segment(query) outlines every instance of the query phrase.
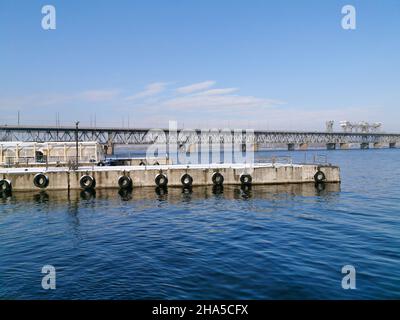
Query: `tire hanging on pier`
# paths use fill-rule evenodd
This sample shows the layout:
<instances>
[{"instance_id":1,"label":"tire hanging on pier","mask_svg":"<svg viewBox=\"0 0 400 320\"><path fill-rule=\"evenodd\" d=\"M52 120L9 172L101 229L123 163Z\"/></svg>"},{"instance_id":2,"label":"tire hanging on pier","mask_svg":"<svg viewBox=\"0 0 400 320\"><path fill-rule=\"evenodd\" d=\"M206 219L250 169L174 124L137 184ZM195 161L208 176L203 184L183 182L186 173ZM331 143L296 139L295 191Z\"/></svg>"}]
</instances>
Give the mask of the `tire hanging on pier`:
<instances>
[{"instance_id":1,"label":"tire hanging on pier","mask_svg":"<svg viewBox=\"0 0 400 320\"><path fill-rule=\"evenodd\" d=\"M133 183L132 184L132 179L128 176L123 175L125 176L119 176L118 182L119 188L123 190L127 190L132 189Z\"/></svg>"},{"instance_id":2,"label":"tire hanging on pier","mask_svg":"<svg viewBox=\"0 0 400 320\"><path fill-rule=\"evenodd\" d=\"M325 181L326 181L326 177L324 173L322 171L318 170L315 174L314 177L314 181L317 183L321 183Z\"/></svg>"},{"instance_id":3,"label":"tire hanging on pier","mask_svg":"<svg viewBox=\"0 0 400 320\"><path fill-rule=\"evenodd\" d=\"M11 181L10 181L6 179L2 179L1 181L0 179L0 192L11 192L12 190L12 188Z\"/></svg>"},{"instance_id":4,"label":"tire hanging on pier","mask_svg":"<svg viewBox=\"0 0 400 320\"><path fill-rule=\"evenodd\" d=\"M212 181L215 186L219 186L223 185L224 179L223 175L222 174L218 172L214 172L212 176Z\"/></svg>"},{"instance_id":5,"label":"tire hanging on pier","mask_svg":"<svg viewBox=\"0 0 400 320\"><path fill-rule=\"evenodd\" d=\"M185 173L181 178L181 182L184 187L191 187L193 182L193 179L189 174Z\"/></svg>"},{"instance_id":6,"label":"tire hanging on pier","mask_svg":"<svg viewBox=\"0 0 400 320\"><path fill-rule=\"evenodd\" d=\"M94 189L96 184L95 180L92 176L88 175L85 175L80 178L80 185L82 189L86 190L90 190Z\"/></svg>"},{"instance_id":7,"label":"tire hanging on pier","mask_svg":"<svg viewBox=\"0 0 400 320\"><path fill-rule=\"evenodd\" d=\"M45 175L43 173L39 173L34 176L33 182L36 187L43 189L47 187L49 183L49 178Z\"/></svg>"},{"instance_id":8,"label":"tire hanging on pier","mask_svg":"<svg viewBox=\"0 0 400 320\"><path fill-rule=\"evenodd\" d=\"M251 185L252 183L252 176L249 174L242 174L240 177L240 181L242 185Z\"/></svg>"},{"instance_id":9,"label":"tire hanging on pier","mask_svg":"<svg viewBox=\"0 0 400 320\"><path fill-rule=\"evenodd\" d=\"M168 183L168 179L166 175L160 173L160 174L157 175L155 179L155 182L158 187L166 187Z\"/></svg>"}]
</instances>

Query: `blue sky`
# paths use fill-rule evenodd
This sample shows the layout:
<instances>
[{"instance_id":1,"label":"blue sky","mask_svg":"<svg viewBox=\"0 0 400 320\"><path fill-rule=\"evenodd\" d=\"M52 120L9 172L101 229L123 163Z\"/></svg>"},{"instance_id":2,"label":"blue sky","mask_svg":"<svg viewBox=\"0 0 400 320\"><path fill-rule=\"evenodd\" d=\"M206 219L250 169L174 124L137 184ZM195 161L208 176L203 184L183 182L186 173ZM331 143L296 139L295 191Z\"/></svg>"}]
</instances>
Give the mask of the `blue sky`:
<instances>
[{"instance_id":1,"label":"blue sky","mask_svg":"<svg viewBox=\"0 0 400 320\"><path fill-rule=\"evenodd\" d=\"M247 0L89 1L42 1L0 0L0 124L16 122L19 109L22 124L55 124L57 112L62 124L71 125L76 119L88 125L96 120L97 125L112 126L167 127L169 120L177 120L183 127L234 127L264 129L323 129L326 120L335 120L337 129L340 120L383 122L385 131L400 131L399 117L400 113L400 0L327 1L297 0L269 1ZM357 30L344 30L341 26L341 8L348 3L356 7L357 13ZM57 30L46 31L41 28L42 6L48 4L55 5L57 17Z\"/></svg>"}]
</instances>

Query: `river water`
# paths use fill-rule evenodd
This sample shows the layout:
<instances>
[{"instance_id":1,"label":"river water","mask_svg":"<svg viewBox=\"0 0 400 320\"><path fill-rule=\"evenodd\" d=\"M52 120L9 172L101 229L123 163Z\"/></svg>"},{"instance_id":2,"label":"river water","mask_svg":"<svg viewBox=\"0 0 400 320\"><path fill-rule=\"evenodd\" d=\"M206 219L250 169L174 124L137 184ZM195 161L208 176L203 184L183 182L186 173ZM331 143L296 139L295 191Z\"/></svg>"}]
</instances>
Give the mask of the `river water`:
<instances>
[{"instance_id":1,"label":"river water","mask_svg":"<svg viewBox=\"0 0 400 320\"><path fill-rule=\"evenodd\" d=\"M274 155L291 155L297 162L321 153L327 155L329 162L341 166L342 185L327 185L325 190L316 190L314 185L255 186L250 190L226 186L221 191L208 187L194 188L191 192L176 188L169 188L166 193L156 192L154 188L136 188L130 193L121 194L116 190L97 190L95 194L75 192L17 193L0 199L0 299L266 299L367 299L400 298L400 150L396 149L371 150L258 152L256 158L260 159ZM53 265L56 270L56 290L44 290L41 285L43 265ZM344 265L353 265L356 271L356 290L344 290L341 285L344 275L341 271Z\"/></svg>"}]
</instances>

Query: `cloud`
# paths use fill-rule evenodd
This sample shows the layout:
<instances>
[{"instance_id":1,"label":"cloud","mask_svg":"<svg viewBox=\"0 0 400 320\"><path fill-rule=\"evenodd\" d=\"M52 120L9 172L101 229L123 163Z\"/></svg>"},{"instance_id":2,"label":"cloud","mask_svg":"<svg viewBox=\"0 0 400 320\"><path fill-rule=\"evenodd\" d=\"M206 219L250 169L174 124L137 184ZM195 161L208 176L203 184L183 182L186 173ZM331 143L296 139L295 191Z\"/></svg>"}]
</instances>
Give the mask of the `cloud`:
<instances>
[{"instance_id":1,"label":"cloud","mask_svg":"<svg viewBox=\"0 0 400 320\"><path fill-rule=\"evenodd\" d=\"M214 89L203 91L195 94L198 95L223 95L233 93L238 91L240 89L236 88L225 88L221 89Z\"/></svg>"},{"instance_id":2,"label":"cloud","mask_svg":"<svg viewBox=\"0 0 400 320\"><path fill-rule=\"evenodd\" d=\"M166 87L167 83L163 82L158 82L150 84L145 88L145 90L138 93L134 95L126 97L125 100L131 101L134 100L150 97L158 94L164 91Z\"/></svg>"},{"instance_id":3,"label":"cloud","mask_svg":"<svg viewBox=\"0 0 400 320\"><path fill-rule=\"evenodd\" d=\"M276 100L260 98L253 96L238 94L239 88L223 88L209 89L210 87L215 85L217 82L209 80L177 88L173 91L180 94L179 96L174 95L157 100L157 103L149 103L147 107L153 111L158 109L168 111L164 109L179 110L183 112L196 112L200 114L204 111L211 110L215 111L221 109L240 110L244 111L249 108L262 108L275 106L283 103Z\"/></svg>"},{"instance_id":4,"label":"cloud","mask_svg":"<svg viewBox=\"0 0 400 320\"><path fill-rule=\"evenodd\" d=\"M209 88L213 86L217 82L213 81L209 80L210 81L206 81L189 85L188 86L184 86L176 89L176 92L182 94L189 94L198 91L204 90Z\"/></svg>"},{"instance_id":5,"label":"cloud","mask_svg":"<svg viewBox=\"0 0 400 320\"><path fill-rule=\"evenodd\" d=\"M210 95L199 95L175 98L164 101L163 105L170 108L178 109L182 109L186 111L191 110L196 110L200 112L206 109L217 109L217 110L222 108L227 109L242 109L260 107L269 107L275 105L281 104L283 103L275 100L259 98L252 96L228 95L219 95L214 94Z\"/></svg>"}]
</instances>

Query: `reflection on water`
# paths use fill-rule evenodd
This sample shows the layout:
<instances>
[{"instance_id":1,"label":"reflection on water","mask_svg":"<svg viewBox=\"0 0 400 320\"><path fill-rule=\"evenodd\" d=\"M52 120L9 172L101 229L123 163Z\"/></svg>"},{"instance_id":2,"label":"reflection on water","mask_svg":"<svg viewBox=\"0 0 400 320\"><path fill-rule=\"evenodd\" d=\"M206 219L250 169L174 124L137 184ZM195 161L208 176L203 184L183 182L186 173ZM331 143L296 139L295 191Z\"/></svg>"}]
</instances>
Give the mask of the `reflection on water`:
<instances>
[{"instance_id":1,"label":"reflection on water","mask_svg":"<svg viewBox=\"0 0 400 320\"><path fill-rule=\"evenodd\" d=\"M34 201L38 203L45 203L49 201L49 195L48 193L44 191L40 191L39 193L35 193L33 196Z\"/></svg>"},{"instance_id":2,"label":"reflection on water","mask_svg":"<svg viewBox=\"0 0 400 320\"><path fill-rule=\"evenodd\" d=\"M58 202L78 203L83 201L98 200L120 200L125 201L154 200L167 201L173 203L192 200L205 199L216 196L222 199L271 199L276 195L283 194L306 197L321 196L326 196L340 191L340 184L336 183L330 183L326 184L293 184L271 185L214 186L180 187L147 187L133 188L132 190L120 189L79 190L61 191L20 192L0 194L1 199L5 200L20 201L24 201L28 202L32 200L37 203Z\"/></svg>"},{"instance_id":3,"label":"reflection on water","mask_svg":"<svg viewBox=\"0 0 400 320\"><path fill-rule=\"evenodd\" d=\"M80 191L80 198L84 200L90 200L96 197L96 190L92 190L90 189L88 190L84 190ZM68 200L70 199L70 195L71 191L70 190L67 194L68 196ZM75 193L76 191L72 192Z\"/></svg>"}]
</instances>

